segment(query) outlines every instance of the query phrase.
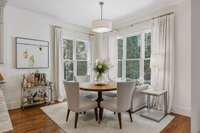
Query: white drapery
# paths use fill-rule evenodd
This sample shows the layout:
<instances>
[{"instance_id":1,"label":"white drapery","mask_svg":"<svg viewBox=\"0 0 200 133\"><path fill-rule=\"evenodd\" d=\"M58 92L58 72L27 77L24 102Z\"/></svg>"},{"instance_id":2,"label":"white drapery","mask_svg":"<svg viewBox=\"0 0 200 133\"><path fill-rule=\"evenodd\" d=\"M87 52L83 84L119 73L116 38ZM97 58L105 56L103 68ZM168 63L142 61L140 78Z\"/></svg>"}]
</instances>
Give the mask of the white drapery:
<instances>
[{"instance_id":1,"label":"white drapery","mask_svg":"<svg viewBox=\"0 0 200 133\"><path fill-rule=\"evenodd\" d=\"M89 66L90 74L90 80L93 81L95 80L95 73L93 69L95 63L96 57L96 48L95 50L96 46L95 48L96 39L94 35L90 35L92 36L89 36L90 46L90 58L89 56L90 60L90 68Z\"/></svg>"},{"instance_id":2,"label":"white drapery","mask_svg":"<svg viewBox=\"0 0 200 133\"><path fill-rule=\"evenodd\" d=\"M174 14L173 14L162 17L153 20L152 38L151 55L151 82L152 88L160 90L167 90L168 92L168 112L171 112L173 98L174 88L174 39ZM160 99L158 105L162 102Z\"/></svg>"},{"instance_id":3,"label":"white drapery","mask_svg":"<svg viewBox=\"0 0 200 133\"><path fill-rule=\"evenodd\" d=\"M56 26L52 27L54 28L54 65L53 63L54 67L54 84L56 85L54 85L56 92L56 99L59 101L63 101L66 97L66 95L63 82L64 79L63 74L64 69L63 68L63 48L62 50L63 42L63 33L62 28Z\"/></svg>"},{"instance_id":4,"label":"white drapery","mask_svg":"<svg viewBox=\"0 0 200 133\"><path fill-rule=\"evenodd\" d=\"M109 71L109 77L110 79L115 81L117 80L118 68L118 52L117 37L117 32L113 32L109 34L108 49L108 60L111 66L110 70Z\"/></svg>"}]
</instances>

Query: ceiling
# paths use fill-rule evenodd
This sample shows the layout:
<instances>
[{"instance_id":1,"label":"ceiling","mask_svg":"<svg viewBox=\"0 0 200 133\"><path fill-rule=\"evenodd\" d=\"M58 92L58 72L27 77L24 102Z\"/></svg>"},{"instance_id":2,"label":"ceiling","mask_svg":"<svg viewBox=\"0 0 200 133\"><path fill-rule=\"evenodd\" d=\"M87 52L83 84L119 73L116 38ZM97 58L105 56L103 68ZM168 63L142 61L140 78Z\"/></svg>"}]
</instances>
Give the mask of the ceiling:
<instances>
[{"instance_id":1,"label":"ceiling","mask_svg":"<svg viewBox=\"0 0 200 133\"><path fill-rule=\"evenodd\" d=\"M97 19L99 19L100 15L100 8L98 4L100 0L8 0L8 4L17 7L37 12L56 17L70 23L76 24L88 27L92 26L91 25L92 20ZM151 7L157 7L165 5L179 0L103 0L104 2L103 18L114 20L116 20L125 16L139 11L140 10Z\"/></svg>"}]
</instances>

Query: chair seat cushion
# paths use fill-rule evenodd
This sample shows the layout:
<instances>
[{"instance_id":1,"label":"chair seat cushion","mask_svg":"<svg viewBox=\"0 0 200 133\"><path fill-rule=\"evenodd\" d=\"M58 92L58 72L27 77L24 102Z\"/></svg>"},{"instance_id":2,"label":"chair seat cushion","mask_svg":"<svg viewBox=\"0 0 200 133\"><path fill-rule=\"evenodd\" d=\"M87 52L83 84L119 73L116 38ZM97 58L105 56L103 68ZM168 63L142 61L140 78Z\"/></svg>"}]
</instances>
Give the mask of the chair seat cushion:
<instances>
[{"instance_id":1,"label":"chair seat cushion","mask_svg":"<svg viewBox=\"0 0 200 133\"><path fill-rule=\"evenodd\" d=\"M90 100L86 98L82 98L80 99L79 108L79 112L85 111L96 108L97 106L97 102L95 101Z\"/></svg>"},{"instance_id":2,"label":"chair seat cushion","mask_svg":"<svg viewBox=\"0 0 200 133\"><path fill-rule=\"evenodd\" d=\"M117 98L113 98L111 99L105 100L101 102L101 107L109 110L114 112L118 112L117 107Z\"/></svg>"}]
</instances>

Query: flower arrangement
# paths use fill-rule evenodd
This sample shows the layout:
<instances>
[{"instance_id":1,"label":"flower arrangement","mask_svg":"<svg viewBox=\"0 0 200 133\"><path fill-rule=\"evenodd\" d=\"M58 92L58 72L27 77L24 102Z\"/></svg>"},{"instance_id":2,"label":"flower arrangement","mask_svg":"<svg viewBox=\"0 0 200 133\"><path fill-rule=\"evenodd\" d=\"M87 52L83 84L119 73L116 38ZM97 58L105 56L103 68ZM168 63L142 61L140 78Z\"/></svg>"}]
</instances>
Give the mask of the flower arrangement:
<instances>
[{"instance_id":1,"label":"flower arrangement","mask_svg":"<svg viewBox=\"0 0 200 133\"><path fill-rule=\"evenodd\" d=\"M109 65L104 61L96 61L95 68L94 66L94 71L95 71L97 75L96 79L99 80L102 76L102 75L108 71L109 69Z\"/></svg>"}]
</instances>

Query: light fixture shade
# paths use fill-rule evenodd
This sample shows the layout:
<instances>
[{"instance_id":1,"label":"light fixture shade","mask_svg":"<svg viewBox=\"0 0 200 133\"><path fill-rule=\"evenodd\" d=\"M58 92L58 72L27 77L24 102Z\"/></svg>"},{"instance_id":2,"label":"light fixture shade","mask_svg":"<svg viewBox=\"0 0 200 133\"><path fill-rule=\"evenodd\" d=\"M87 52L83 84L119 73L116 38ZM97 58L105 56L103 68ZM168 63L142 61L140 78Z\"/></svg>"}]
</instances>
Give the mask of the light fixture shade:
<instances>
[{"instance_id":1,"label":"light fixture shade","mask_svg":"<svg viewBox=\"0 0 200 133\"><path fill-rule=\"evenodd\" d=\"M92 23L92 31L99 33L103 33L112 31L112 21L103 19L101 20L94 20Z\"/></svg>"}]
</instances>

